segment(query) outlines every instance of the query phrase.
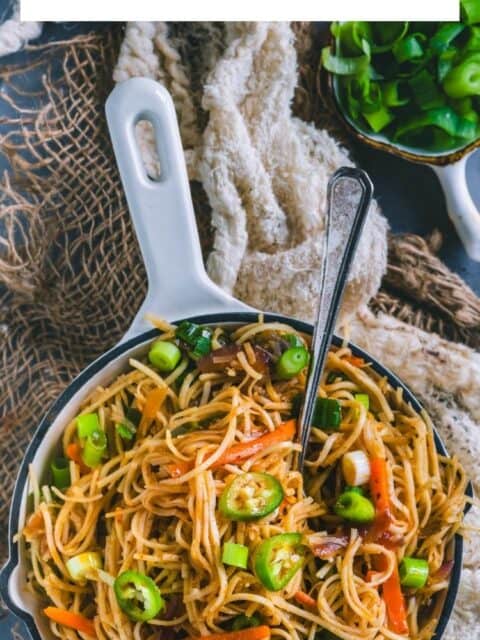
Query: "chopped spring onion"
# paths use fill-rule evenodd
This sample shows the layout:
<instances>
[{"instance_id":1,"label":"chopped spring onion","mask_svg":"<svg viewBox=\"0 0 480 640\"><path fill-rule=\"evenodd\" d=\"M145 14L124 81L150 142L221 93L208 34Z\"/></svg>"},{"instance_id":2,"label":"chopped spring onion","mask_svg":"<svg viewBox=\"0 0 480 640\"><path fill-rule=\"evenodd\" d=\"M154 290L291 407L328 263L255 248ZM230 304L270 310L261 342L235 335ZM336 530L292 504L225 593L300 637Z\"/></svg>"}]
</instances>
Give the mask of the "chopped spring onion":
<instances>
[{"instance_id":1,"label":"chopped spring onion","mask_svg":"<svg viewBox=\"0 0 480 640\"><path fill-rule=\"evenodd\" d=\"M450 107L444 107L430 110L421 115L416 116L399 126L397 130L397 137L400 138L405 135L414 133L430 125L432 125L453 137L468 139L472 139L475 135L476 127L474 123L460 116Z\"/></svg>"},{"instance_id":2,"label":"chopped spring onion","mask_svg":"<svg viewBox=\"0 0 480 640\"><path fill-rule=\"evenodd\" d=\"M61 457L57 457L51 462L50 467L54 486L61 490L69 487L71 483L69 463L68 459Z\"/></svg>"},{"instance_id":3,"label":"chopped spring onion","mask_svg":"<svg viewBox=\"0 0 480 640\"><path fill-rule=\"evenodd\" d=\"M227 565L244 569L247 568L248 561L249 549L245 545L227 542L223 545L222 556L222 562Z\"/></svg>"},{"instance_id":4,"label":"chopped spring onion","mask_svg":"<svg viewBox=\"0 0 480 640\"><path fill-rule=\"evenodd\" d=\"M107 439L105 433L99 430L93 433L87 437L84 443L82 454L82 459L85 464L92 468L98 466L106 455L107 451Z\"/></svg>"},{"instance_id":5,"label":"chopped spring onion","mask_svg":"<svg viewBox=\"0 0 480 640\"><path fill-rule=\"evenodd\" d=\"M309 351L303 346L298 347L291 347L282 354L276 364L276 373L278 377L283 380L288 380L299 374L307 365L309 360Z\"/></svg>"},{"instance_id":6,"label":"chopped spring onion","mask_svg":"<svg viewBox=\"0 0 480 640\"><path fill-rule=\"evenodd\" d=\"M84 439L91 435L96 431L100 431L100 426L99 419L97 413L89 413L80 415L76 418L77 428L78 435L80 439Z\"/></svg>"},{"instance_id":7,"label":"chopped spring onion","mask_svg":"<svg viewBox=\"0 0 480 640\"><path fill-rule=\"evenodd\" d=\"M330 72L340 75L351 75L366 71L370 60L366 54L356 57L349 58L347 57L336 56L332 54L329 48L325 48L322 52L322 64Z\"/></svg>"},{"instance_id":8,"label":"chopped spring onion","mask_svg":"<svg viewBox=\"0 0 480 640\"><path fill-rule=\"evenodd\" d=\"M363 116L370 126L373 131L377 133L384 129L393 119L392 114L384 107L380 107L377 111L371 112L364 111Z\"/></svg>"},{"instance_id":9,"label":"chopped spring onion","mask_svg":"<svg viewBox=\"0 0 480 640\"><path fill-rule=\"evenodd\" d=\"M120 437L126 440L131 440L135 437L136 431L140 423L142 416L142 414L137 408L125 406L124 409L125 413L124 417L120 423L116 423L115 428Z\"/></svg>"},{"instance_id":10,"label":"chopped spring onion","mask_svg":"<svg viewBox=\"0 0 480 640\"><path fill-rule=\"evenodd\" d=\"M427 70L423 69L409 80L409 85L413 94L415 103L423 110L426 110L443 106L445 104L446 100L432 76Z\"/></svg>"},{"instance_id":11,"label":"chopped spring onion","mask_svg":"<svg viewBox=\"0 0 480 640\"><path fill-rule=\"evenodd\" d=\"M412 34L399 41L396 42L392 49L394 55L397 61L401 63L423 57L424 51L418 34Z\"/></svg>"},{"instance_id":12,"label":"chopped spring onion","mask_svg":"<svg viewBox=\"0 0 480 640\"><path fill-rule=\"evenodd\" d=\"M232 631L238 631L249 628L260 626L263 623L259 616L255 614L251 616L248 616L244 614L240 614L233 619L231 626Z\"/></svg>"},{"instance_id":13,"label":"chopped spring onion","mask_svg":"<svg viewBox=\"0 0 480 640\"><path fill-rule=\"evenodd\" d=\"M211 339L212 341L212 332L209 328L200 326L194 323L188 321L184 321L177 328L175 334L180 340L190 347L189 354L192 359L197 360L203 356L209 354L212 348Z\"/></svg>"},{"instance_id":14,"label":"chopped spring onion","mask_svg":"<svg viewBox=\"0 0 480 640\"><path fill-rule=\"evenodd\" d=\"M399 566L399 573L401 585L405 587L418 589L424 587L428 579L429 573L429 566L427 560L411 557L404 557Z\"/></svg>"},{"instance_id":15,"label":"chopped spring onion","mask_svg":"<svg viewBox=\"0 0 480 640\"><path fill-rule=\"evenodd\" d=\"M118 423L116 423L115 426L116 431L122 439L128 440L132 440L135 436L136 430L131 428L128 424Z\"/></svg>"},{"instance_id":16,"label":"chopped spring onion","mask_svg":"<svg viewBox=\"0 0 480 640\"><path fill-rule=\"evenodd\" d=\"M459 64L451 69L446 76L442 86L449 97L453 98L463 98L469 96L480 95L480 52L469 55Z\"/></svg>"},{"instance_id":17,"label":"chopped spring onion","mask_svg":"<svg viewBox=\"0 0 480 640\"><path fill-rule=\"evenodd\" d=\"M152 365L162 372L169 372L173 371L181 359L182 355L181 350L172 342L158 340L153 343L148 354L148 359Z\"/></svg>"},{"instance_id":18,"label":"chopped spring onion","mask_svg":"<svg viewBox=\"0 0 480 640\"><path fill-rule=\"evenodd\" d=\"M303 340L296 334L285 334L281 337L288 343L290 347L303 347L305 346Z\"/></svg>"},{"instance_id":19,"label":"chopped spring onion","mask_svg":"<svg viewBox=\"0 0 480 640\"><path fill-rule=\"evenodd\" d=\"M347 484L355 487L369 483L371 473L369 457L361 450L346 452L342 458L342 473Z\"/></svg>"},{"instance_id":20,"label":"chopped spring onion","mask_svg":"<svg viewBox=\"0 0 480 640\"><path fill-rule=\"evenodd\" d=\"M369 398L368 394L362 393L358 393L354 395L354 399L358 402L360 403L368 410L370 405Z\"/></svg>"},{"instance_id":21,"label":"chopped spring onion","mask_svg":"<svg viewBox=\"0 0 480 640\"><path fill-rule=\"evenodd\" d=\"M461 23L446 23L441 25L431 39L430 44L431 49L437 52L442 52L449 48L451 44L465 29L465 25Z\"/></svg>"},{"instance_id":22,"label":"chopped spring onion","mask_svg":"<svg viewBox=\"0 0 480 640\"><path fill-rule=\"evenodd\" d=\"M367 498L355 492L348 491L341 494L335 503L334 510L337 515L350 522L358 524L367 524L372 522L375 518L375 508L372 502Z\"/></svg>"},{"instance_id":23,"label":"chopped spring onion","mask_svg":"<svg viewBox=\"0 0 480 640\"><path fill-rule=\"evenodd\" d=\"M324 398L317 398L312 421L312 425L319 428L327 430L331 429L336 430L339 428L341 421L341 408L339 403L336 399Z\"/></svg>"},{"instance_id":24,"label":"chopped spring onion","mask_svg":"<svg viewBox=\"0 0 480 640\"><path fill-rule=\"evenodd\" d=\"M66 567L72 579L76 581L84 580L92 572L96 573L98 569L102 569L102 563L100 554L97 552L92 552L85 552L71 558L66 563Z\"/></svg>"},{"instance_id":25,"label":"chopped spring onion","mask_svg":"<svg viewBox=\"0 0 480 640\"><path fill-rule=\"evenodd\" d=\"M323 50L321 59L324 68L338 77L334 89L341 108L360 131L380 134L387 139L424 151L448 151L462 147L480 137L480 100L475 100L471 108L460 110L456 101L465 97L480 96L480 26L480 0L461 0L463 23L423 23L413 22L385 23L347 22L333 23L331 30L335 39L334 46Z\"/></svg>"},{"instance_id":26,"label":"chopped spring onion","mask_svg":"<svg viewBox=\"0 0 480 640\"><path fill-rule=\"evenodd\" d=\"M461 0L462 13L464 17L465 22L470 25L480 23L480 5L478 0Z\"/></svg>"}]
</instances>

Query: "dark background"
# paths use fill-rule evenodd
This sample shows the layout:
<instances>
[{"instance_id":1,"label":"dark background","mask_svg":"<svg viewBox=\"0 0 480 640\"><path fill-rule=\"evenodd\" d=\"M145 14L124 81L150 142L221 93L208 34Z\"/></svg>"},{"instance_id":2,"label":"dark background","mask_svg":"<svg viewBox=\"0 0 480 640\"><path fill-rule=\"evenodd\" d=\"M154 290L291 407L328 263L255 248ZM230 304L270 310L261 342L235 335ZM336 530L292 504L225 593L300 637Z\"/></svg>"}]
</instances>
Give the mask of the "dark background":
<instances>
[{"instance_id":1,"label":"dark background","mask_svg":"<svg viewBox=\"0 0 480 640\"><path fill-rule=\"evenodd\" d=\"M441 259L464 279L476 293L480 296L480 263L470 260L466 254L447 215L443 194L436 176L429 167L414 164L355 143L352 150L356 162L369 173L374 183L376 196L393 232L410 232L425 236L436 228L442 232L444 243L439 254ZM46 23L39 43L71 37L77 34L111 27L108 23ZM469 187L480 211L480 149L469 159L468 170ZM0 640L6 640L11 637L11 629L17 624L14 616L10 614L0 617ZM0 60L0 64L11 63L22 60L25 56L34 54L21 52ZM6 168L5 160L0 154L0 172Z\"/></svg>"}]
</instances>

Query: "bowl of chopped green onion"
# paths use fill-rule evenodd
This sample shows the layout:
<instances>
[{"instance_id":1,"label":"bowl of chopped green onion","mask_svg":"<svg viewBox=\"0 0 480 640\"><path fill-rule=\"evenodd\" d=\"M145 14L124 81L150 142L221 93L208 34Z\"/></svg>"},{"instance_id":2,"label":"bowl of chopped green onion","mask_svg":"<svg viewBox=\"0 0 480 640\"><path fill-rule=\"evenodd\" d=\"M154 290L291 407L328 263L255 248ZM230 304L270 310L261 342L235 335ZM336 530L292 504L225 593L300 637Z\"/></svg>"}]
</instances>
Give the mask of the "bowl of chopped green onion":
<instances>
[{"instance_id":1,"label":"bowl of chopped green onion","mask_svg":"<svg viewBox=\"0 0 480 640\"><path fill-rule=\"evenodd\" d=\"M350 133L370 146L415 162L429 164L436 172L444 190L449 214L468 253L474 259L480 261L480 215L468 191L466 179L466 165L468 157L480 144L480 0L461 0L461 21L456 23L380 22L336 22L331 24L332 42L322 50L321 62L322 74L335 108Z\"/></svg>"}]
</instances>

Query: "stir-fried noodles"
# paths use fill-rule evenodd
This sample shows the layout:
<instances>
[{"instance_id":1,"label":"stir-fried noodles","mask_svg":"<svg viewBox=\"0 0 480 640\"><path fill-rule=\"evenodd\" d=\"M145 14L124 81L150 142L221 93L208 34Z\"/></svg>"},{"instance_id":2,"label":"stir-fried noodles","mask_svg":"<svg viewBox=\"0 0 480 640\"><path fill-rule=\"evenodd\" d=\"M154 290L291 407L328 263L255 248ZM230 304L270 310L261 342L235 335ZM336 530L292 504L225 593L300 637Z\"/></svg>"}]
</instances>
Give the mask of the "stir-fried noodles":
<instances>
[{"instance_id":1,"label":"stir-fried noodles","mask_svg":"<svg viewBox=\"0 0 480 640\"><path fill-rule=\"evenodd\" d=\"M309 339L284 324L259 322L231 330L184 324L177 328L158 322L162 333L143 360L131 359L128 371L84 400L79 416L65 427L60 458L54 458L40 485L31 472L34 507L22 532L31 562L29 585L42 596L54 635L66 640L93 637L103 640L167 640L213 636L220 640L309 639L373 640L383 638L430 639L438 622L440 595L447 588L452 564L449 544L461 525L465 500L466 477L457 460L437 454L429 416L417 414L388 383L346 347L331 350L321 384L304 478L296 469L296 414L306 379Z\"/></svg>"}]
</instances>

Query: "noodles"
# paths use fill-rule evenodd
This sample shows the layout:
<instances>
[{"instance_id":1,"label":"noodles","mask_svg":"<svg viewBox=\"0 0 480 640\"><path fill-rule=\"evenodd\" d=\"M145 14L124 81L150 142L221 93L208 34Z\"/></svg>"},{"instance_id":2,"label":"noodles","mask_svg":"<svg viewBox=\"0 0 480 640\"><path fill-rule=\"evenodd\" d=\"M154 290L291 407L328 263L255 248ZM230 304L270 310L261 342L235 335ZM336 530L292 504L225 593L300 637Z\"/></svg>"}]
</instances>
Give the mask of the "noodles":
<instances>
[{"instance_id":1,"label":"noodles","mask_svg":"<svg viewBox=\"0 0 480 640\"><path fill-rule=\"evenodd\" d=\"M330 351L319 394L325 416L329 407L340 407L340 425L317 425L313 427L305 480L293 465L300 446L293 442L290 422L296 399L305 387L306 370L280 381L274 372L274 363L286 349L304 348L305 340L285 324L260 322L237 328L230 338L220 327L211 332L211 353L192 363L188 345L180 341L184 354L174 370L161 373L145 359L130 359L130 370L86 399L81 414L95 413L108 441L100 464L89 467L85 457L70 460L70 487L44 489L30 472L35 507L22 533L31 563L29 585L50 605L83 616L101 640L172 640L229 632L239 616L269 627L273 638L320 640L322 630L344 640L372 640L406 638L429 640L435 631L439 599L447 587L451 540L461 527L467 478L457 460L437 455L429 415L420 415L403 402L402 395L345 347ZM399 563L406 556L428 565L429 579L419 588L402 590L409 632L399 634L389 601L383 597L398 578ZM236 501L250 508L253 488L233 496L233 480L240 477L281 486L282 496L264 517L235 515ZM131 613L116 586L118 575L134 571L132 580L154 580L155 586L142 588L161 609L143 620ZM341 462L345 453L362 450L372 463L370 485L353 492L346 488ZM375 521L364 522L340 515L339 496L350 491L348 504L370 500L375 506ZM102 570L88 570L79 581L73 580L66 563L82 554L100 553ZM264 585L282 576L260 558L260 547L287 571L289 563L300 561L287 582L276 591ZM225 542L248 548L248 566L234 566L221 560ZM64 454L84 445L75 419L65 429L62 444ZM51 621L52 633L65 640L87 637L73 627ZM286 534L299 534L300 545L277 557L272 543L293 544ZM175 341L175 328L155 319L165 341ZM219 498L230 493L233 506L228 518L219 508ZM386 475L374 478L374 460ZM374 482L383 483L383 493L373 494ZM357 396L368 393L369 407ZM259 504L266 508L266 488ZM389 504L382 512L381 499Z\"/></svg>"}]
</instances>

